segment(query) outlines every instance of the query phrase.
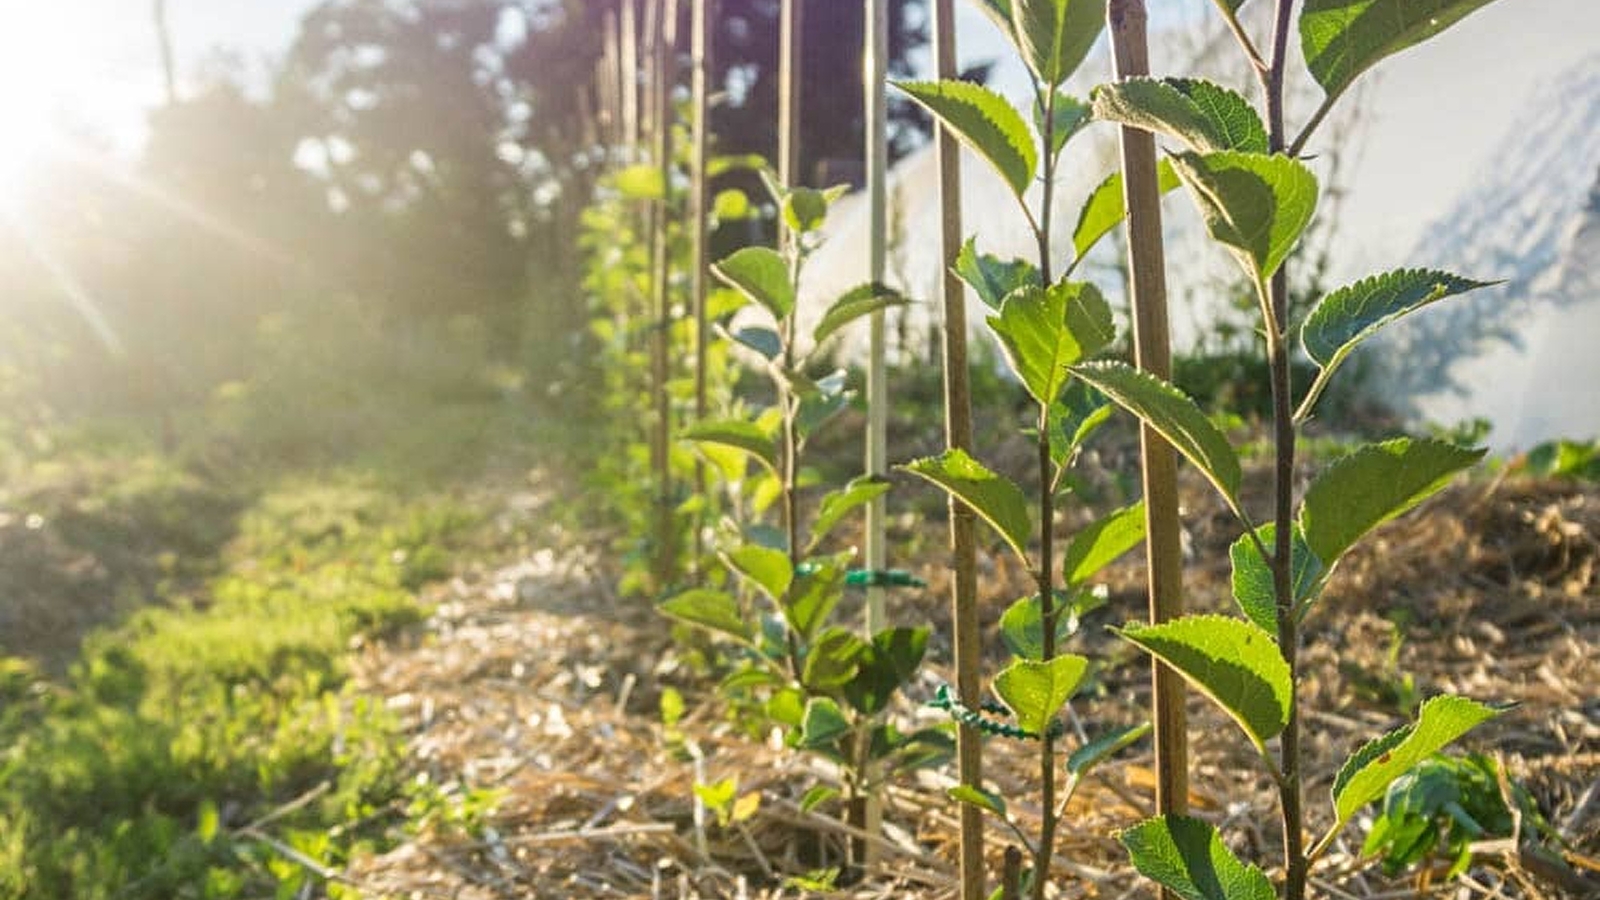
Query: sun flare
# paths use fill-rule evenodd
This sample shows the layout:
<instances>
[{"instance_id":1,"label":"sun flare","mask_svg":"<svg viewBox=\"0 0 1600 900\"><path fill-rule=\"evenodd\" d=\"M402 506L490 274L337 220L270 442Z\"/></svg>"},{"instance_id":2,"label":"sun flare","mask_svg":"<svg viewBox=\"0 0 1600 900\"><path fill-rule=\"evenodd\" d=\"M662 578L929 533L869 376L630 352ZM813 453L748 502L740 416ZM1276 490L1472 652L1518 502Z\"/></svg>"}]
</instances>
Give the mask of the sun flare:
<instances>
[{"instance_id":1,"label":"sun flare","mask_svg":"<svg viewBox=\"0 0 1600 900\"><path fill-rule=\"evenodd\" d=\"M19 17L0 36L0 200L15 193L49 157L63 148L62 124L67 121L86 121L85 99L94 96L82 58L81 37L75 36L70 23L48 4L33 4L21 8Z\"/></svg>"}]
</instances>

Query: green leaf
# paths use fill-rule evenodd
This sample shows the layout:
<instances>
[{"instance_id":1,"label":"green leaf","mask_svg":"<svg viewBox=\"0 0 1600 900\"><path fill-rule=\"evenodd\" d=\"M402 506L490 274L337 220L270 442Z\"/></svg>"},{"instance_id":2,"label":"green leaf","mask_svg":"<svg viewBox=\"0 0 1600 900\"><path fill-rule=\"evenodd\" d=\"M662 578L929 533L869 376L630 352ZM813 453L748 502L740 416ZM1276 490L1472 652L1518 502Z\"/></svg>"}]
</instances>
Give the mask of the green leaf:
<instances>
[{"instance_id":1,"label":"green leaf","mask_svg":"<svg viewBox=\"0 0 1600 900\"><path fill-rule=\"evenodd\" d=\"M910 303L909 299L885 285L869 283L853 288L837 299L824 314L814 329L813 340L819 346L840 329L859 318L895 306L902 306Z\"/></svg>"},{"instance_id":2,"label":"green leaf","mask_svg":"<svg viewBox=\"0 0 1600 900\"><path fill-rule=\"evenodd\" d=\"M686 622L731 636L748 644L752 639L752 632L736 599L726 592L707 589L692 589L662 601L657 607L663 613Z\"/></svg>"},{"instance_id":3,"label":"green leaf","mask_svg":"<svg viewBox=\"0 0 1600 900\"><path fill-rule=\"evenodd\" d=\"M775 330L763 327L745 327L729 335L735 342L756 352L769 361L773 360L782 354L782 345L781 338Z\"/></svg>"},{"instance_id":4,"label":"green leaf","mask_svg":"<svg viewBox=\"0 0 1600 900\"><path fill-rule=\"evenodd\" d=\"M1423 703L1417 721L1371 741L1352 754L1335 778L1332 793L1337 818L1340 823L1346 822L1366 804L1381 797L1393 781L1479 724L1497 716L1504 711L1467 698L1441 694Z\"/></svg>"},{"instance_id":5,"label":"green leaf","mask_svg":"<svg viewBox=\"0 0 1600 900\"><path fill-rule=\"evenodd\" d=\"M740 420L714 420L693 424L681 432L681 438L695 442L720 445L742 451L754 457L774 473L778 470L778 453L776 436L754 423Z\"/></svg>"},{"instance_id":6,"label":"green leaf","mask_svg":"<svg viewBox=\"0 0 1600 900\"><path fill-rule=\"evenodd\" d=\"M1096 87L1090 96L1095 117L1177 138L1199 153L1233 150L1264 154L1269 150L1268 135L1257 113L1247 100L1233 91L1203 80L1179 78L1133 78Z\"/></svg>"},{"instance_id":7,"label":"green leaf","mask_svg":"<svg viewBox=\"0 0 1600 900\"><path fill-rule=\"evenodd\" d=\"M1066 769L1073 777L1081 779L1102 762L1136 742L1153 730L1152 723L1147 722L1119 728L1106 733L1083 745L1067 757Z\"/></svg>"},{"instance_id":8,"label":"green leaf","mask_svg":"<svg viewBox=\"0 0 1600 900\"><path fill-rule=\"evenodd\" d=\"M1102 238L1126 217L1126 211L1121 172L1115 172L1109 176L1091 193L1081 210L1073 233L1074 259L1080 259ZM1178 187L1181 182L1168 159L1162 158L1157 165L1158 190L1164 194Z\"/></svg>"},{"instance_id":9,"label":"green leaf","mask_svg":"<svg viewBox=\"0 0 1600 900\"><path fill-rule=\"evenodd\" d=\"M896 86L925 108L957 137L990 163L1020 199L1031 184L1038 166L1037 151L1027 125L1020 114L1000 95L980 85L962 81L945 80L934 82L899 82Z\"/></svg>"},{"instance_id":10,"label":"green leaf","mask_svg":"<svg viewBox=\"0 0 1600 900\"><path fill-rule=\"evenodd\" d=\"M1487 450L1462 448L1437 440L1403 438L1364 446L1332 464L1312 482L1303 499L1298 520L1311 550L1324 562L1330 565L1368 531L1412 508L1448 484L1452 476L1478 462Z\"/></svg>"},{"instance_id":11,"label":"green leaf","mask_svg":"<svg viewBox=\"0 0 1600 900\"><path fill-rule=\"evenodd\" d=\"M1302 339L1307 355L1326 371L1336 368L1358 344L1388 323L1441 299L1495 284L1470 280L1434 270L1406 269L1377 275L1338 289L1320 299L1302 325Z\"/></svg>"},{"instance_id":12,"label":"green leaf","mask_svg":"<svg viewBox=\"0 0 1600 900\"><path fill-rule=\"evenodd\" d=\"M1052 441L1053 449L1057 451L1061 461L1074 450L1084 444L1090 435L1109 419L1113 411L1112 404L1104 395L1081 380L1074 379L1067 386L1050 411L1050 424L1059 440Z\"/></svg>"},{"instance_id":13,"label":"green leaf","mask_svg":"<svg viewBox=\"0 0 1600 900\"><path fill-rule=\"evenodd\" d=\"M614 177L614 183L618 191L626 200L656 200L665 196L664 183L660 167L652 163L641 163L626 167L617 172Z\"/></svg>"},{"instance_id":14,"label":"green leaf","mask_svg":"<svg viewBox=\"0 0 1600 900\"><path fill-rule=\"evenodd\" d=\"M1034 398L1041 404L1048 405L1055 401L1070 377L1068 367L1096 354L1113 340L1115 332L1111 309L1099 290L1090 283L1062 281L1044 290L1032 285L1019 288L1005 299L998 315L987 320L999 338L1008 362Z\"/></svg>"},{"instance_id":15,"label":"green leaf","mask_svg":"<svg viewBox=\"0 0 1600 900\"><path fill-rule=\"evenodd\" d=\"M196 831L196 835L201 842L208 845L212 843L219 833L220 823L220 816L218 808L215 802L208 797L199 804Z\"/></svg>"},{"instance_id":16,"label":"green leaf","mask_svg":"<svg viewBox=\"0 0 1600 900\"><path fill-rule=\"evenodd\" d=\"M1003 819L1007 816L1005 800L1000 795L972 785L958 785L947 790L947 794L951 799L961 803L968 804L989 812Z\"/></svg>"},{"instance_id":17,"label":"green leaf","mask_svg":"<svg viewBox=\"0 0 1600 900\"><path fill-rule=\"evenodd\" d=\"M1013 656L1023 659L1038 660L1043 659L1043 642L1044 630L1042 608L1038 595L1029 595L1012 603L1002 615L999 624L1002 642ZM1075 596L1057 591L1055 598L1058 614L1056 624L1057 646L1077 630L1079 617L1089 604L1099 599L1085 592Z\"/></svg>"},{"instance_id":18,"label":"green leaf","mask_svg":"<svg viewBox=\"0 0 1600 900\"><path fill-rule=\"evenodd\" d=\"M1063 558L1063 578L1068 587L1083 584L1119 557L1140 545L1145 538L1145 509L1142 501L1115 511L1083 528L1074 535L1066 547Z\"/></svg>"},{"instance_id":19,"label":"green leaf","mask_svg":"<svg viewBox=\"0 0 1600 900\"><path fill-rule=\"evenodd\" d=\"M1051 143L1049 151L1052 155L1058 154L1067 142L1093 120L1091 107L1082 101L1056 90L1053 94L1055 99L1051 114ZM1037 96L1033 108L1033 118L1035 129L1042 139L1045 132L1045 110Z\"/></svg>"},{"instance_id":20,"label":"green leaf","mask_svg":"<svg viewBox=\"0 0 1600 900\"><path fill-rule=\"evenodd\" d=\"M1230 548L1232 594L1245 615L1269 634L1277 635L1276 598L1272 569L1247 533L1235 541ZM1300 528L1296 524L1291 532L1291 581L1296 602L1300 603L1312 598L1319 589L1324 569L1322 562L1307 544ZM1270 553L1274 548L1276 526L1271 522L1257 528L1257 534Z\"/></svg>"},{"instance_id":21,"label":"green leaf","mask_svg":"<svg viewBox=\"0 0 1600 900\"><path fill-rule=\"evenodd\" d=\"M736 252L711 267L713 273L730 286L764 307L778 320L786 318L794 309L795 299L789 266L779 253L767 247L747 247Z\"/></svg>"},{"instance_id":22,"label":"green leaf","mask_svg":"<svg viewBox=\"0 0 1600 900\"><path fill-rule=\"evenodd\" d=\"M841 687L855 677L867 644L848 629L835 626L823 630L807 649L801 681L812 692L828 692Z\"/></svg>"},{"instance_id":23,"label":"green leaf","mask_svg":"<svg viewBox=\"0 0 1600 900\"><path fill-rule=\"evenodd\" d=\"M716 221L721 222L739 221L752 217L752 206L747 196L743 191L736 189L725 189L718 192L715 196L712 203L712 214Z\"/></svg>"},{"instance_id":24,"label":"green leaf","mask_svg":"<svg viewBox=\"0 0 1600 900\"><path fill-rule=\"evenodd\" d=\"M801 747L816 748L825 746L848 734L850 726L842 711L835 701L826 697L812 697L807 701L801 724Z\"/></svg>"},{"instance_id":25,"label":"green leaf","mask_svg":"<svg viewBox=\"0 0 1600 900\"><path fill-rule=\"evenodd\" d=\"M789 589L793 576L793 571L787 553L755 544L746 544L726 553L724 558L732 570L759 587L774 600L781 600Z\"/></svg>"},{"instance_id":26,"label":"green leaf","mask_svg":"<svg viewBox=\"0 0 1600 900\"><path fill-rule=\"evenodd\" d=\"M1149 819L1120 833L1119 839L1128 850L1134 867L1144 876L1166 887L1184 900L1274 900L1276 894L1266 874L1256 866L1242 863L1224 843L1215 828L1200 820L1185 816L1168 815Z\"/></svg>"},{"instance_id":27,"label":"green leaf","mask_svg":"<svg viewBox=\"0 0 1600 900\"><path fill-rule=\"evenodd\" d=\"M797 728L801 726L805 712L805 698L800 689L790 686L774 691L765 704L764 711L769 719L788 728Z\"/></svg>"},{"instance_id":28,"label":"green leaf","mask_svg":"<svg viewBox=\"0 0 1600 900\"><path fill-rule=\"evenodd\" d=\"M726 778L710 784L694 783L693 788L694 793L704 806L713 811L719 813L732 807L737 793L737 778Z\"/></svg>"},{"instance_id":29,"label":"green leaf","mask_svg":"<svg viewBox=\"0 0 1600 900\"><path fill-rule=\"evenodd\" d=\"M1013 30L1021 38L1019 42L1025 62L1046 89L1058 87L1077 69L1095 42L1106 21L1107 0L1010 0Z\"/></svg>"},{"instance_id":30,"label":"green leaf","mask_svg":"<svg viewBox=\"0 0 1600 900\"><path fill-rule=\"evenodd\" d=\"M1237 455L1227 438L1188 396L1175 387L1147 373L1120 362L1091 362L1074 368L1074 374L1099 390L1158 432L1186 458L1199 468L1234 508L1238 509L1237 494L1242 475Z\"/></svg>"},{"instance_id":31,"label":"green leaf","mask_svg":"<svg viewBox=\"0 0 1600 900\"><path fill-rule=\"evenodd\" d=\"M877 632L861 653L858 675L844 687L845 700L865 715L874 715L886 708L891 696L915 676L925 654L929 630L925 627L896 627Z\"/></svg>"},{"instance_id":32,"label":"green leaf","mask_svg":"<svg viewBox=\"0 0 1600 900\"><path fill-rule=\"evenodd\" d=\"M1492 0L1307 0L1300 16L1299 27L1303 54L1310 73L1330 98L1339 95L1365 71L1386 57L1433 37L1469 14L1488 4Z\"/></svg>"},{"instance_id":33,"label":"green leaf","mask_svg":"<svg viewBox=\"0 0 1600 900\"><path fill-rule=\"evenodd\" d=\"M1027 499L1015 484L1003 476L991 471L960 449L950 449L940 456L915 460L899 468L934 483L963 502L995 529L1022 560L1027 561L1026 547L1031 530Z\"/></svg>"},{"instance_id":34,"label":"green leaf","mask_svg":"<svg viewBox=\"0 0 1600 900\"><path fill-rule=\"evenodd\" d=\"M839 796L839 790L827 785L816 785L809 789L802 797L799 803L799 807L802 812L809 812L821 804Z\"/></svg>"},{"instance_id":35,"label":"green leaf","mask_svg":"<svg viewBox=\"0 0 1600 900\"><path fill-rule=\"evenodd\" d=\"M787 193L783 203L783 213L786 224L797 233L808 233L820 228L828 211L829 201L823 191L798 186Z\"/></svg>"},{"instance_id":36,"label":"green leaf","mask_svg":"<svg viewBox=\"0 0 1600 900\"><path fill-rule=\"evenodd\" d=\"M1038 282L1037 268L1024 260L1016 259L1005 261L994 256L977 252L974 238L969 238L962 246L954 266L955 273L971 286L985 305L997 311L1006 297L1015 289Z\"/></svg>"},{"instance_id":37,"label":"green leaf","mask_svg":"<svg viewBox=\"0 0 1600 900\"><path fill-rule=\"evenodd\" d=\"M1217 615L1186 616L1156 625L1130 623L1116 633L1160 658L1205 693L1239 723L1259 748L1285 728L1293 699L1293 686L1290 670L1271 635L1252 623Z\"/></svg>"},{"instance_id":38,"label":"green leaf","mask_svg":"<svg viewBox=\"0 0 1600 900\"><path fill-rule=\"evenodd\" d=\"M890 483L877 476L863 475L852 480L844 487L831 492L822 498L812 528L811 542L814 546L855 509L890 491Z\"/></svg>"},{"instance_id":39,"label":"green leaf","mask_svg":"<svg viewBox=\"0 0 1600 900\"><path fill-rule=\"evenodd\" d=\"M810 642L826 620L828 615L843 597L846 564L851 554L843 553L818 563L806 574L798 577L782 609L783 616L793 630L806 642Z\"/></svg>"},{"instance_id":40,"label":"green leaf","mask_svg":"<svg viewBox=\"0 0 1600 900\"><path fill-rule=\"evenodd\" d=\"M1089 662L1087 658L1071 654L1064 654L1047 661L1017 659L996 675L993 681L993 690L1015 715L1018 726L1033 734L1044 734L1056 716L1078 687L1087 671Z\"/></svg>"},{"instance_id":41,"label":"green leaf","mask_svg":"<svg viewBox=\"0 0 1600 900\"><path fill-rule=\"evenodd\" d=\"M1286 156L1224 151L1206 154L1184 153L1172 157L1175 170L1188 188L1200 210L1210 237L1229 248L1249 277L1265 285L1298 240L1316 208L1318 189L1315 177L1303 164Z\"/></svg>"}]
</instances>

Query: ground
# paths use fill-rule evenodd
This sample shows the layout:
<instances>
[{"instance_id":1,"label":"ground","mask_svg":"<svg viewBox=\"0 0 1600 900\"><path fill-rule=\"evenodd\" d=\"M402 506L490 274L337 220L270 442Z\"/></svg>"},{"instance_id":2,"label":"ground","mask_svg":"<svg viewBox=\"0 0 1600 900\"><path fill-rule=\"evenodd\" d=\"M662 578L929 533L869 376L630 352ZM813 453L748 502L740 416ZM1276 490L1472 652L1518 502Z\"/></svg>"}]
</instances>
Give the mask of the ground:
<instances>
[{"instance_id":1,"label":"ground","mask_svg":"<svg viewBox=\"0 0 1600 900\"><path fill-rule=\"evenodd\" d=\"M741 735L704 679L697 677L646 599L618 597L602 534L577 534L550 523L508 558L468 568L424 596L436 610L423 628L362 650L357 682L402 718L414 777L437 784L446 800L426 827L391 850L358 859L342 877L369 896L483 898L538 897L770 897L807 895L783 880L835 862L848 834L826 807L801 811L803 792L831 776L814 758ZM1326 794L1339 760L1360 741L1400 723L1417 698L1448 691L1518 707L1471 735L1467 747L1496 755L1512 778L1528 786L1580 880L1567 877L1507 844L1485 844L1465 878L1418 890L1415 875L1385 880L1359 860L1360 835L1341 837L1316 872L1312 893L1330 898L1577 896L1595 883L1600 845L1600 653L1600 489L1575 483L1530 480L1511 472L1458 485L1380 533L1342 566L1308 628L1303 695L1309 758L1306 795L1314 833L1328 824ZM1070 808L1059 842L1055 897L1142 896L1113 833L1150 812L1153 776L1148 748L1140 744L1097 773ZM891 788L879 860L843 896L952 898L956 810L942 795L952 776L940 768ZM1270 860L1276 852L1275 795L1238 733L1201 698L1190 700L1192 808L1253 856ZM1074 639L1076 649L1104 662L1098 694L1076 704L1073 724L1090 728L1137 720L1145 696L1144 665L1106 636L1102 626L1140 615L1138 561L1125 561L1111 576L1112 601ZM1220 609L1227 590L1227 524L1196 486L1187 500L1191 607ZM1025 801L1036 779L1030 751L997 739L986 748L986 773L1023 820L1037 814ZM692 786L730 776L761 803L751 819L723 829L697 808ZM915 566L931 587L900 599L898 621L929 621L938 636L947 617L938 547L929 548ZM989 625L1021 581L1000 559L985 559L984 593ZM925 700L948 674L948 646L935 636L929 670L912 692ZM678 739L663 730L659 699L669 686L688 700ZM553 497L517 495L514 514L544 522ZM987 850L997 869L1008 834L991 821ZM936 720L936 711L906 704L898 716ZM936 532L937 522L901 524Z\"/></svg>"}]
</instances>

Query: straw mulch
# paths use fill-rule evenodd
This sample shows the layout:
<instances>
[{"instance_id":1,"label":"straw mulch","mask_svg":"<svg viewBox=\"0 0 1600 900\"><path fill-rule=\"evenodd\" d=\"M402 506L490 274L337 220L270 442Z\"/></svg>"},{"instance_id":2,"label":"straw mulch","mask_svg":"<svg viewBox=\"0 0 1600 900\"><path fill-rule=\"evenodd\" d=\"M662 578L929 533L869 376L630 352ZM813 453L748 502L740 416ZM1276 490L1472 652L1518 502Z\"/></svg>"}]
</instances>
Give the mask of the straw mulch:
<instances>
[{"instance_id":1,"label":"straw mulch","mask_svg":"<svg viewBox=\"0 0 1600 900\"><path fill-rule=\"evenodd\" d=\"M619 599L609 588L608 568L575 538L552 531L551 543L505 568L466 574L440 590L427 632L365 653L359 680L407 725L414 769L448 793L493 787L500 801L483 826L465 831L440 820L381 855L360 859L344 876L371 896L431 898L805 897L784 879L839 862L852 836L831 807L802 813L799 798L832 776L814 759L741 734L705 677L694 676L663 621L640 601ZM1569 842L1566 859L1580 874L1600 853L1600 653L1600 488L1514 478L1458 486L1382 531L1340 567L1324 605L1309 621L1303 694L1309 760L1305 795L1314 835L1328 824L1327 790L1340 760L1359 742L1403 721L1393 694L1409 671L1421 696L1448 691L1521 706L1467 738L1468 747L1498 754L1510 773L1533 790L1548 820ZM1142 744L1097 772L1070 807L1059 838L1053 897L1153 897L1129 869L1114 833L1151 811L1152 763ZM853 898L953 898L956 812L943 795L952 775L941 769L902 779L890 790L877 861L841 894ZM1278 845L1275 794L1236 729L1198 697L1190 704L1192 810L1218 825L1238 849L1273 866ZM1485 845L1465 879L1422 887L1416 878L1388 882L1357 857L1364 828L1352 828L1318 867L1315 897L1553 898L1586 892L1586 883L1506 842ZM1094 615L1070 648L1104 662L1097 693L1076 702L1072 724L1089 732L1138 719L1146 694L1144 662L1106 636L1101 626L1140 615L1137 560L1111 573L1111 607ZM1235 534L1197 485L1188 501L1191 606L1222 610L1227 593L1226 545ZM929 590L900 600L899 621L928 620L935 628L929 670L911 692L921 700L949 673L939 539L925 539ZM1036 747L995 740L985 752L986 776L1011 799L1013 813L1029 831L1036 820ZM752 819L722 829L696 810L691 785L733 776L761 801ZM1022 574L998 556L984 559L985 622L1026 589ZM675 685L689 700L681 730L695 753L664 737L657 708L663 685ZM1009 834L991 822L988 850L996 868ZM936 715L908 701L897 713L908 722ZM904 523L935 534L942 525ZM1390 663L1398 628L1398 671Z\"/></svg>"}]
</instances>

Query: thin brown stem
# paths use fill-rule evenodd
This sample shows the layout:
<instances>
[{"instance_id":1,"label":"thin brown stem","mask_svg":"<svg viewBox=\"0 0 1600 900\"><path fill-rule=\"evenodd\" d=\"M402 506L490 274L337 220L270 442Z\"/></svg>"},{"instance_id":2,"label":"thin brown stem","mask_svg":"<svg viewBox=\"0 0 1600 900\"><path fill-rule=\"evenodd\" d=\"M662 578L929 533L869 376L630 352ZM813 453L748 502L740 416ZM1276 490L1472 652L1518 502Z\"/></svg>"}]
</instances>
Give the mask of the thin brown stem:
<instances>
[{"instance_id":1,"label":"thin brown stem","mask_svg":"<svg viewBox=\"0 0 1600 900\"><path fill-rule=\"evenodd\" d=\"M1280 737L1280 794L1285 872L1285 900L1304 900L1309 863L1304 849L1298 685L1298 619L1292 584L1292 541L1295 456L1295 428L1287 328L1289 324L1288 268L1280 266L1270 280L1267 344L1272 392L1274 439L1274 519L1276 523L1272 566L1279 645L1289 666L1294 692L1291 699L1287 725ZM1270 147L1274 153L1285 150L1284 85L1289 31L1292 23L1293 0L1278 0L1274 25L1272 57L1265 83Z\"/></svg>"}]
</instances>

